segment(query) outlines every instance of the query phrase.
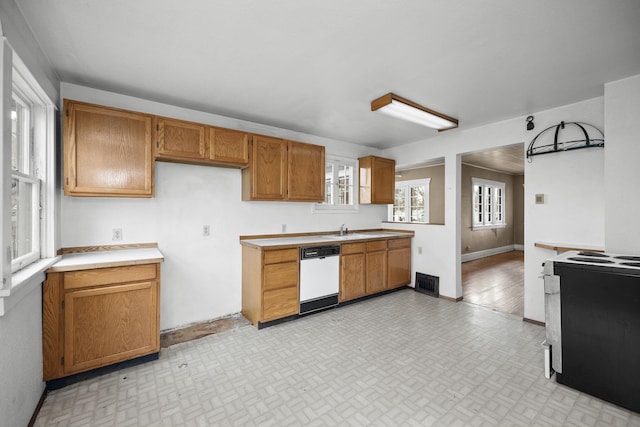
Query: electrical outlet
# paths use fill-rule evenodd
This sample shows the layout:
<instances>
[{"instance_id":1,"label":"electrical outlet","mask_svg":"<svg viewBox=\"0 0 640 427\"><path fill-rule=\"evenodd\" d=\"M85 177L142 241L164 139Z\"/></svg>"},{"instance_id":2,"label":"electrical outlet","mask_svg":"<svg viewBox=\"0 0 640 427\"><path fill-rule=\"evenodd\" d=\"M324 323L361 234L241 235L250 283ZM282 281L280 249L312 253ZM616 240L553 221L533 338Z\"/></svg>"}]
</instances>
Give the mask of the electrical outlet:
<instances>
[{"instance_id":1,"label":"electrical outlet","mask_svg":"<svg viewBox=\"0 0 640 427\"><path fill-rule=\"evenodd\" d=\"M422 253L422 247L420 246L418 246L417 249L419 255L423 254Z\"/></svg>"},{"instance_id":2,"label":"electrical outlet","mask_svg":"<svg viewBox=\"0 0 640 427\"><path fill-rule=\"evenodd\" d=\"M112 240L115 241L119 241L123 240L123 236L122 229L120 228L115 228L113 229L112 230Z\"/></svg>"},{"instance_id":3,"label":"electrical outlet","mask_svg":"<svg viewBox=\"0 0 640 427\"><path fill-rule=\"evenodd\" d=\"M287 227L287 225L286 224L282 224L281 227L281 231L282 233L286 233Z\"/></svg>"},{"instance_id":4,"label":"electrical outlet","mask_svg":"<svg viewBox=\"0 0 640 427\"><path fill-rule=\"evenodd\" d=\"M205 237L209 237L210 235L210 226L208 225L203 225L202 234Z\"/></svg>"}]
</instances>

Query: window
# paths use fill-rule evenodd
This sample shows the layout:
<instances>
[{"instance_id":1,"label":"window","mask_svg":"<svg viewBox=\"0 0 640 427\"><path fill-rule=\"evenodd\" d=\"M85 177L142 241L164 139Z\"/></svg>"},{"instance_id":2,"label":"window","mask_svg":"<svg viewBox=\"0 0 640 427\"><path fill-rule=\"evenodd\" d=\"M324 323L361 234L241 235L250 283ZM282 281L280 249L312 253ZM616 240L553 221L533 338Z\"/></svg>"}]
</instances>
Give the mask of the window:
<instances>
[{"instance_id":1,"label":"window","mask_svg":"<svg viewBox=\"0 0 640 427\"><path fill-rule=\"evenodd\" d=\"M36 177L33 158L32 123L32 107L24 97L14 91L11 106L11 136L12 148L11 165L12 169L11 186L11 247L12 271L16 271L40 258L40 180Z\"/></svg>"},{"instance_id":2,"label":"window","mask_svg":"<svg viewBox=\"0 0 640 427\"><path fill-rule=\"evenodd\" d=\"M473 222L472 229L497 228L506 226L505 219L505 183L476 178L472 178L472 214Z\"/></svg>"},{"instance_id":3,"label":"window","mask_svg":"<svg viewBox=\"0 0 640 427\"><path fill-rule=\"evenodd\" d=\"M430 178L425 179L396 182L394 204L389 206L388 221L399 222L412 222L429 223L429 194Z\"/></svg>"},{"instance_id":4,"label":"window","mask_svg":"<svg viewBox=\"0 0 640 427\"><path fill-rule=\"evenodd\" d=\"M357 187L356 179L357 161L352 159L340 158L331 156L327 156L325 162L325 202L314 204L314 211L334 211L357 210L357 203L355 191Z\"/></svg>"},{"instance_id":5,"label":"window","mask_svg":"<svg viewBox=\"0 0 640 427\"><path fill-rule=\"evenodd\" d=\"M15 273L43 258L50 258L54 256L53 239L53 214L55 170L54 165L55 107L18 57L13 55L12 86L10 108L11 144L11 159L2 164L2 168L11 168L11 191L9 200L3 200L3 206L10 222L11 232L11 242L8 235L3 240L5 245L11 247L11 272Z\"/></svg>"}]
</instances>

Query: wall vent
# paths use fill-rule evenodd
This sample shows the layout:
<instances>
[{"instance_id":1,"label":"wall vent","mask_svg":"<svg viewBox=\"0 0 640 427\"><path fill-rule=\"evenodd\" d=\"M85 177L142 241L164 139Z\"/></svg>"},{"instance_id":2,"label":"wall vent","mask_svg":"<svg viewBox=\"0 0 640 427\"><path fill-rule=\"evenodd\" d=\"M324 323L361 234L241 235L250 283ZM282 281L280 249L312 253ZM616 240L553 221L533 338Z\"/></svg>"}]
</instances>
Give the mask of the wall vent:
<instances>
[{"instance_id":1,"label":"wall vent","mask_svg":"<svg viewBox=\"0 0 640 427\"><path fill-rule=\"evenodd\" d=\"M416 272L415 287L415 291L430 295L437 298L439 297L439 277Z\"/></svg>"}]
</instances>

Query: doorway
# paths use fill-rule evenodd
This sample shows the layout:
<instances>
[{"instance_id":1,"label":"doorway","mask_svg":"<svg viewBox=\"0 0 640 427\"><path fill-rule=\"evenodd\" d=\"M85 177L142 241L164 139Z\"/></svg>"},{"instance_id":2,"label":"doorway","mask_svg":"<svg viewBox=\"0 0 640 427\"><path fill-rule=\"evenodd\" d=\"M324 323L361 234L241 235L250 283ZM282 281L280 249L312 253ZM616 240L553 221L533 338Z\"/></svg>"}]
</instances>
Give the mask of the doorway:
<instances>
[{"instance_id":1,"label":"doorway","mask_svg":"<svg viewBox=\"0 0 640 427\"><path fill-rule=\"evenodd\" d=\"M524 143L461 155L461 263L463 299L468 302L523 317L524 309Z\"/></svg>"}]
</instances>

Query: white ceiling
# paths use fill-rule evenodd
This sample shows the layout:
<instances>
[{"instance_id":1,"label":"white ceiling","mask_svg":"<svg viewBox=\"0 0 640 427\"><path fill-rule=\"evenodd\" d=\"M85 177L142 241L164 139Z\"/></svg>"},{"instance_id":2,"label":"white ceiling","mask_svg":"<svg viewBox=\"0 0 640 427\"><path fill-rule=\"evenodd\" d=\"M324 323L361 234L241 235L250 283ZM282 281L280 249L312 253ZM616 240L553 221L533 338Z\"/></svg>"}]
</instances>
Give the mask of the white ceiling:
<instances>
[{"instance_id":1,"label":"white ceiling","mask_svg":"<svg viewBox=\"0 0 640 427\"><path fill-rule=\"evenodd\" d=\"M498 171L504 172L515 175L520 175L524 174L524 144L520 143L512 146L503 147L499 149L483 151L466 154L461 157L461 161L464 163Z\"/></svg>"},{"instance_id":2,"label":"white ceiling","mask_svg":"<svg viewBox=\"0 0 640 427\"><path fill-rule=\"evenodd\" d=\"M302 132L380 148L390 147L434 136L436 131L369 111L371 100L390 92L459 119L461 129L510 118L603 95L603 83L640 73L640 0L386 0L315 0L182 0L15 0L49 59L63 81L121 93Z\"/></svg>"}]
</instances>

